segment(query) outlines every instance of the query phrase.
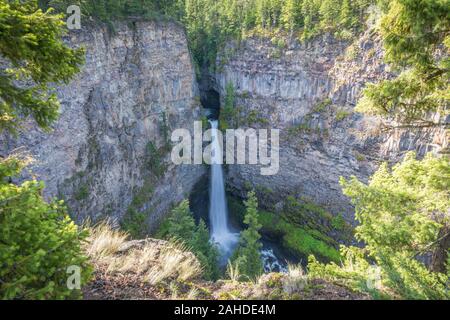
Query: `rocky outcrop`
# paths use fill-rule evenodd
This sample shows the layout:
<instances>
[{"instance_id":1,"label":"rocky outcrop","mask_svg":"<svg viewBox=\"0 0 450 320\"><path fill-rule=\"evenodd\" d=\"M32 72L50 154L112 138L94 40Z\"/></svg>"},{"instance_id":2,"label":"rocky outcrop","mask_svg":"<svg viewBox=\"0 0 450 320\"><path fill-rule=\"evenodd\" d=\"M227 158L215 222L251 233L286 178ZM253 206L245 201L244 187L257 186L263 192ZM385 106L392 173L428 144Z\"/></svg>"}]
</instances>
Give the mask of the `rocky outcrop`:
<instances>
[{"instance_id":1,"label":"rocky outcrop","mask_svg":"<svg viewBox=\"0 0 450 320\"><path fill-rule=\"evenodd\" d=\"M183 28L174 23L166 22L137 22L117 25L113 35L105 27L92 27L76 32L70 32L67 41L70 45L86 47L86 63L78 77L68 85L57 89L61 104L61 115L50 134L41 132L30 122L18 138L11 137L4 140L2 153L6 154L19 147L29 150L36 160L31 169L36 177L46 182L46 197L60 196L65 199L74 217L79 221L87 217L98 218L102 216L122 217L137 193L140 197L139 206L149 214L148 223L151 228L173 203L182 200L193 185L204 172L203 166L172 166L168 155L167 140L170 136L170 130L177 128L192 128L192 122L200 116L200 106L195 75Z\"/></svg>"},{"instance_id":2,"label":"rocky outcrop","mask_svg":"<svg viewBox=\"0 0 450 320\"><path fill-rule=\"evenodd\" d=\"M228 182L234 191L243 195L249 183L258 190L269 190L272 197L270 203L276 203L288 194L304 196L336 213L343 213L348 220L352 220L352 207L342 193L338 181L341 176L348 178L353 175L366 181L382 160L397 159L405 150L418 150L422 155L425 151L438 150L447 144L444 131L418 132L404 131L387 134L381 133L379 120L354 113L353 109L366 83L390 77L389 69L383 62L383 51L377 35L369 30L353 43L338 40L327 34L308 42L288 41L250 38L238 43L229 43L218 58L216 79L221 96L225 96L227 83L233 84L236 92L236 116L240 127L281 129L280 154L280 169L278 175L262 176L258 165L234 165L228 167Z\"/></svg>"}]
</instances>

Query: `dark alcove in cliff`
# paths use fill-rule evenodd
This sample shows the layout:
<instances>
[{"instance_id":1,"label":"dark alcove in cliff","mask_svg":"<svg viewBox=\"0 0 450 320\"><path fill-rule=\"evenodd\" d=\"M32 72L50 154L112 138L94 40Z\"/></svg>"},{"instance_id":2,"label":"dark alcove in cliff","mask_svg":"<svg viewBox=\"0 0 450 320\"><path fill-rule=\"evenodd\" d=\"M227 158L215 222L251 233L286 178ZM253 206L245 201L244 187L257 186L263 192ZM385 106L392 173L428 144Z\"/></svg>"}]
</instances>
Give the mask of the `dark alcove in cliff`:
<instances>
[{"instance_id":1,"label":"dark alcove in cliff","mask_svg":"<svg viewBox=\"0 0 450 320\"><path fill-rule=\"evenodd\" d=\"M218 119L220 112L220 95L217 89L217 85L215 77L209 71L208 67L206 66L202 68L201 76L198 80L199 87L201 103L203 107L206 111L206 116L210 119Z\"/></svg>"},{"instance_id":2,"label":"dark alcove in cliff","mask_svg":"<svg viewBox=\"0 0 450 320\"><path fill-rule=\"evenodd\" d=\"M201 103L203 107L207 111L206 115L208 119L218 119L220 112L220 97L219 93L215 90L214 89L210 89L205 92L202 92L201 97Z\"/></svg>"}]
</instances>

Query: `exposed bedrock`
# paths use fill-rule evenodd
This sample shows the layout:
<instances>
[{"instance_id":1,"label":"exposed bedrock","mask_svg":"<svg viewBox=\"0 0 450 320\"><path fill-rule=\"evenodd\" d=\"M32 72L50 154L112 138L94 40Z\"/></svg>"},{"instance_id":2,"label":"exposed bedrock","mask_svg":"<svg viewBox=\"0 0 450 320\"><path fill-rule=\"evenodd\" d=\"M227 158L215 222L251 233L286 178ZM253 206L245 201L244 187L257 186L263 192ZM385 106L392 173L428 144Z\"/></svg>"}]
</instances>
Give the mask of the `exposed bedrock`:
<instances>
[{"instance_id":1,"label":"exposed bedrock","mask_svg":"<svg viewBox=\"0 0 450 320\"><path fill-rule=\"evenodd\" d=\"M216 78L222 98L226 95L226 85L232 83L236 92L236 116L241 128L280 128L280 169L277 175L261 176L259 166L247 165L233 165L228 167L228 182L236 194L244 195L249 183L256 189L265 190L271 204L283 199L288 194L304 196L336 213L343 213L348 220L352 220L352 206L342 193L338 182L340 175L347 178L354 174L365 182L383 160L397 161L406 150L416 150L420 154L430 151L438 151L448 144L444 130L400 131L381 133L379 120L355 114L353 110L362 90L367 82L372 82L390 77L388 68L383 62L383 51L377 35L368 31L352 43L338 41L328 34L303 44L296 41L278 42L256 38L247 39L238 44L230 42L218 57Z\"/></svg>"},{"instance_id":2,"label":"exposed bedrock","mask_svg":"<svg viewBox=\"0 0 450 320\"><path fill-rule=\"evenodd\" d=\"M86 46L86 63L78 77L68 85L57 89L61 104L61 115L50 134L43 133L30 122L18 138L9 138L2 147L3 154L19 147L27 148L36 160L31 168L34 174L46 183L46 197L59 196L65 198L73 215L79 221L87 217L98 218L104 216L122 218L135 197L139 195L139 207L149 215L148 224L150 228L170 209L171 205L185 198L195 183L206 172L203 166L175 166L171 164L167 143L172 129L193 127L193 121L200 118L201 107L194 69L183 28L173 23L165 22L136 22L132 24L121 24L117 26L114 34L110 34L106 27L93 27L77 32L70 32L66 42L74 46Z\"/></svg>"}]
</instances>

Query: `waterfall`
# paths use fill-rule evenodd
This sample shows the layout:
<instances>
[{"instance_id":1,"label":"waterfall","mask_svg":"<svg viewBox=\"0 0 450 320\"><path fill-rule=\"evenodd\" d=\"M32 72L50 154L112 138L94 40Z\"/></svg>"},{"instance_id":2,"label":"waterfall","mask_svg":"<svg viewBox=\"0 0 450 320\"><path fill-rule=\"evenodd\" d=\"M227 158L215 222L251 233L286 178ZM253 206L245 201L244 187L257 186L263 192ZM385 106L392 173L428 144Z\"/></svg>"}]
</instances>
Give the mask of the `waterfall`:
<instances>
[{"instance_id":1,"label":"waterfall","mask_svg":"<svg viewBox=\"0 0 450 320\"><path fill-rule=\"evenodd\" d=\"M218 120L209 120L212 128L211 133L212 144L211 149L211 173L210 196L210 211L209 211L211 230L211 237L213 242L217 243L221 252L223 260L226 262L238 240L238 234L233 233L230 229L228 223L228 213L226 199L222 164L223 160L221 140L219 142L218 131Z\"/></svg>"},{"instance_id":2,"label":"waterfall","mask_svg":"<svg viewBox=\"0 0 450 320\"><path fill-rule=\"evenodd\" d=\"M210 200L210 208L209 212L211 235L211 241L218 245L221 255L220 264L225 265L237 244L239 237L239 233L234 233L230 228L228 224L228 212L226 198L222 164L223 161L222 146L218 133L218 120L210 120L211 128L211 167ZM287 272L287 265L281 262L270 247L266 245L261 251L261 257L265 272Z\"/></svg>"}]
</instances>

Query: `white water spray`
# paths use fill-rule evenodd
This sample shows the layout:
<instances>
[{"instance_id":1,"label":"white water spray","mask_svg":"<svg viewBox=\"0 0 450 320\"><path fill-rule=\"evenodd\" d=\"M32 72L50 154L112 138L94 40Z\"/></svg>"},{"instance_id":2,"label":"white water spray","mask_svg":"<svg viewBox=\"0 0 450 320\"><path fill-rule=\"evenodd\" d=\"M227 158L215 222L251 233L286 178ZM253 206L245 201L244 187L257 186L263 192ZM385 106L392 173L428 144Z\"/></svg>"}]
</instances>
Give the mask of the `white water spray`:
<instances>
[{"instance_id":1,"label":"white water spray","mask_svg":"<svg viewBox=\"0 0 450 320\"><path fill-rule=\"evenodd\" d=\"M209 213L211 226L211 233L212 241L217 243L225 260L231 255L232 251L238 240L238 234L231 232L228 223L228 213L225 194L224 182L222 164L223 159L221 143L218 138L218 120L210 121L212 127L211 134L212 143L211 154L211 173L210 196L210 209Z\"/></svg>"}]
</instances>

